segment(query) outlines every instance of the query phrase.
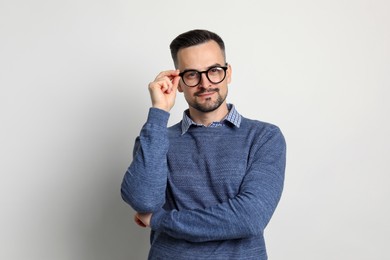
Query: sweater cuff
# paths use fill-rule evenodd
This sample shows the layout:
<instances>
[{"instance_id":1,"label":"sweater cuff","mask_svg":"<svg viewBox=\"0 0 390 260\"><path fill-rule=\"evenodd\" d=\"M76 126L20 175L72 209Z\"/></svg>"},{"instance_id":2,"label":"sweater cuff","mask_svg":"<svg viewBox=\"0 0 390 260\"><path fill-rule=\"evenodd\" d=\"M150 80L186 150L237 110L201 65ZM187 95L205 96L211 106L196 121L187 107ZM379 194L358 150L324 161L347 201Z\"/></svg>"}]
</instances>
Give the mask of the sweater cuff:
<instances>
[{"instance_id":1,"label":"sweater cuff","mask_svg":"<svg viewBox=\"0 0 390 260\"><path fill-rule=\"evenodd\" d=\"M163 127L167 127L168 122L170 114L170 113L160 109L151 107L149 110L148 116L147 119L147 123L158 125Z\"/></svg>"},{"instance_id":2,"label":"sweater cuff","mask_svg":"<svg viewBox=\"0 0 390 260\"><path fill-rule=\"evenodd\" d=\"M168 212L163 209L161 209L153 213L151 219L150 226L152 230L157 231L161 229L161 223L163 222L164 218L168 213Z\"/></svg>"}]
</instances>

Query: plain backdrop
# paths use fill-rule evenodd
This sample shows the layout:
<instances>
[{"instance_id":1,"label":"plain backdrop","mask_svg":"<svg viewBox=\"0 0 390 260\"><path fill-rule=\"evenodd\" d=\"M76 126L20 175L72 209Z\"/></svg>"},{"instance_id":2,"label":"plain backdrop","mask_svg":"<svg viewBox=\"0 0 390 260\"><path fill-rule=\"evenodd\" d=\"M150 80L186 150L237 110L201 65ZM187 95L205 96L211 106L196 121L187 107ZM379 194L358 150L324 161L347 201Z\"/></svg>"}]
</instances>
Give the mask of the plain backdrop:
<instances>
[{"instance_id":1,"label":"plain backdrop","mask_svg":"<svg viewBox=\"0 0 390 260\"><path fill-rule=\"evenodd\" d=\"M190 29L203 28L218 32L226 42L227 60L233 67L233 76L228 99L246 117L274 123L281 128L287 140L288 152L285 188L282 199L265 233L270 260L383 260L390 259L389 245L390 239L390 166L390 104L390 2L386 0L270 1L247 0L239 1L176 1L84 0L54 1L0 0L0 259L11 260L85 260L146 259L149 246L149 230L137 227L133 222L133 211L120 198L120 184L132 157L132 146L145 120L150 104L147 85L162 70L173 68L168 45L175 36ZM170 125L180 120L186 104L180 93L170 118Z\"/></svg>"}]
</instances>

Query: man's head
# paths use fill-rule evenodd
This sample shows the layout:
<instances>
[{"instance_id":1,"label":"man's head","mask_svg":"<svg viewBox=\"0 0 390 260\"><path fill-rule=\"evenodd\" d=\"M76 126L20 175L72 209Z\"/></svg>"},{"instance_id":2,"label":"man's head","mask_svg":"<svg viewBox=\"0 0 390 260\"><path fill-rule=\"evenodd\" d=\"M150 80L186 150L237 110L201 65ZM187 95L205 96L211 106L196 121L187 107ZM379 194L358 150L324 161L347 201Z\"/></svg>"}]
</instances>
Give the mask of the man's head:
<instances>
[{"instance_id":1,"label":"man's head","mask_svg":"<svg viewBox=\"0 0 390 260\"><path fill-rule=\"evenodd\" d=\"M226 62L224 41L216 34L205 30L193 30L182 34L173 40L170 46L173 60L176 68L180 70L181 80L178 87L179 92L183 92L185 98L191 109L196 109L197 111L205 113L214 111L221 107L222 104L226 104L226 99L228 91L228 85L231 79L231 67Z\"/></svg>"},{"instance_id":2,"label":"man's head","mask_svg":"<svg viewBox=\"0 0 390 260\"><path fill-rule=\"evenodd\" d=\"M207 30L202 30L196 29L198 30L192 30L179 35L172 41L170 45L171 55L174 62L176 68L178 68L178 53L181 49L201 44L210 41L214 41L218 44L226 63L225 47L224 43L221 37L214 33Z\"/></svg>"}]
</instances>

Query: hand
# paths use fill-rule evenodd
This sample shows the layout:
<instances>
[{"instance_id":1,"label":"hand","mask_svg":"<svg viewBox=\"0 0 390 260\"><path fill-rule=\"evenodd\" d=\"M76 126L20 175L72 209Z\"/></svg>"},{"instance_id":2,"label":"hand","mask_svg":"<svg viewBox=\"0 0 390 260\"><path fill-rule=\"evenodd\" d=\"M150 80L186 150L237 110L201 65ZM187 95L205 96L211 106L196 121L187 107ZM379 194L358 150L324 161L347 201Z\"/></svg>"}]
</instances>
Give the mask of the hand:
<instances>
[{"instance_id":1,"label":"hand","mask_svg":"<svg viewBox=\"0 0 390 260\"><path fill-rule=\"evenodd\" d=\"M169 112L174 105L178 86L180 78L179 75L179 70L170 70L168 71L164 71L159 74L154 81L149 84L149 90L151 97L153 107L161 109Z\"/></svg>"},{"instance_id":2,"label":"hand","mask_svg":"<svg viewBox=\"0 0 390 260\"><path fill-rule=\"evenodd\" d=\"M136 213L134 217L136 224L142 227L148 227L150 226L151 216L152 218L152 213Z\"/></svg>"}]
</instances>

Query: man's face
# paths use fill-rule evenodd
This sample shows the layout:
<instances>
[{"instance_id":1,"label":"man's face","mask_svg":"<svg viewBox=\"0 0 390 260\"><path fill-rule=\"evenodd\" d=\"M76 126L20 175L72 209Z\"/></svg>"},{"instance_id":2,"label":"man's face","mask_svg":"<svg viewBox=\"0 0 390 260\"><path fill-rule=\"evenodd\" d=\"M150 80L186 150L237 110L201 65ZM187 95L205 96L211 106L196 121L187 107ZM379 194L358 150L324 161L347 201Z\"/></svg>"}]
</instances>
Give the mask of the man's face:
<instances>
[{"instance_id":1,"label":"man's face","mask_svg":"<svg viewBox=\"0 0 390 260\"><path fill-rule=\"evenodd\" d=\"M181 80L178 88L179 92L183 92L186 100L190 107L205 113L210 112L215 110L225 103L228 91L228 85L231 79L231 69L229 64L228 70L226 72L226 78L221 82L217 84L214 84L209 81L205 73L202 74L200 83L194 87L189 87L184 84L183 80ZM180 49L177 56L177 60L178 68L181 72L187 70L191 70L204 71L214 66L225 66L225 61L224 56L218 44L214 41L208 41L208 42L198 45Z\"/></svg>"}]
</instances>

